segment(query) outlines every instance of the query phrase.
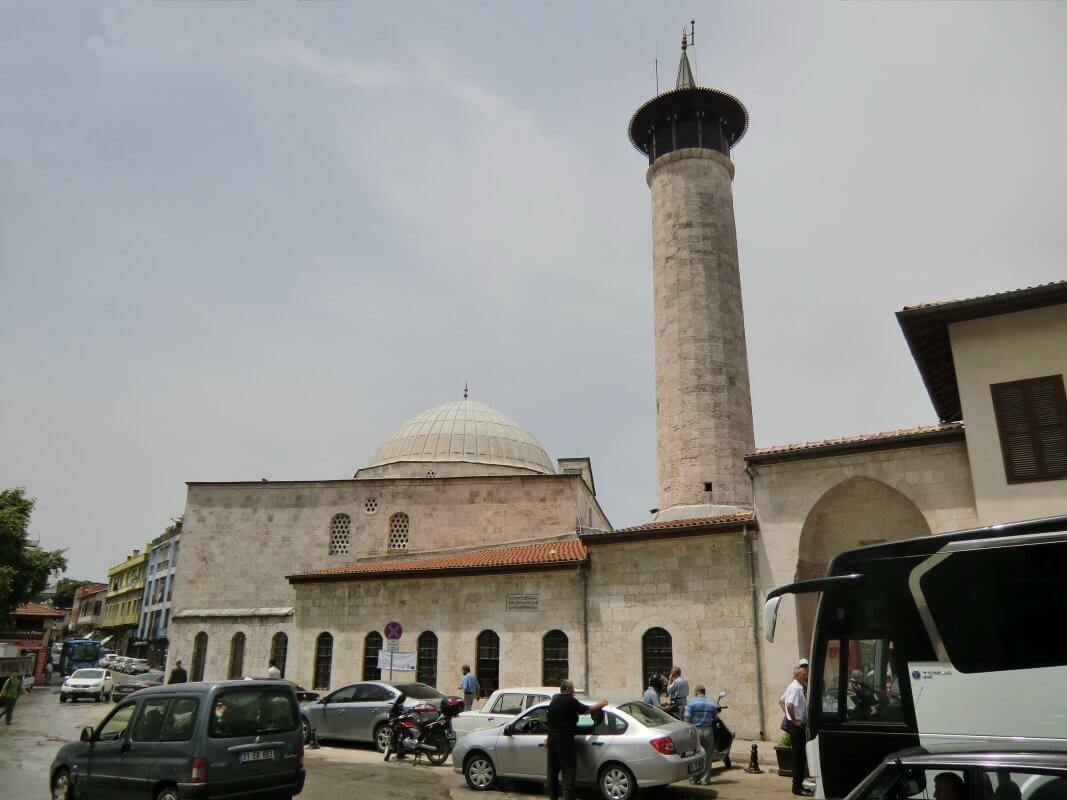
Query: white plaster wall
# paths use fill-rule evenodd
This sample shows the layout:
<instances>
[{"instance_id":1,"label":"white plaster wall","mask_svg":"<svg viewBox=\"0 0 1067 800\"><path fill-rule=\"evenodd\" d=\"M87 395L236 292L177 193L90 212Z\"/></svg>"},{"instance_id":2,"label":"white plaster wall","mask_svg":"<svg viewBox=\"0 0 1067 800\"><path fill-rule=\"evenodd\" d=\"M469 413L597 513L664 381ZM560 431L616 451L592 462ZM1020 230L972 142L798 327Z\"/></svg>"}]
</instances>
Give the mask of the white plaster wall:
<instances>
[{"instance_id":1,"label":"white plaster wall","mask_svg":"<svg viewBox=\"0 0 1067 800\"><path fill-rule=\"evenodd\" d=\"M990 390L991 384L1067 373L1067 304L957 323L948 326L963 414L980 524L991 524L1067 513L1067 479L1026 483L1008 484Z\"/></svg>"},{"instance_id":2,"label":"white plaster wall","mask_svg":"<svg viewBox=\"0 0 1067 800\"><path fill-rule=\"evenodd\" d=\"M293 646L293 625L291 617L234 617L228 618L175 619L171 621L167 669L168 673L179 658L192 677L194 637L201 632L209 634L204 673L204 680L223 680L228 678L231 641L234 634L240 631L246 635L242 676L265 677L268 666L271 640L276 632L285 632L289 638L285 677L294 681L294 660L297 655Z\"/></svg>"}]
</instances>

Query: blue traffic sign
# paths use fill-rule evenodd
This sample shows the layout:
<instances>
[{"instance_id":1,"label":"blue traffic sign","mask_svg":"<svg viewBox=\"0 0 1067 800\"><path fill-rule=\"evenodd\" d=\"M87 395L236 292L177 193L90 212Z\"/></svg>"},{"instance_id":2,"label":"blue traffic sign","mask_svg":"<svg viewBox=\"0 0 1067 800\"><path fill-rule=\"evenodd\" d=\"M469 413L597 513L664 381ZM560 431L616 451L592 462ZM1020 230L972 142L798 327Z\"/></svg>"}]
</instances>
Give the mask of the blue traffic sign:
<instances>
[{"instance_id":1,"label":"blue traffic sign","mask_svg":"<svg viewBox=\"0 0 1067 800\"><path fill-rule=\"evenodd\" d=\"M385 626L384 631L385 637L388 639L400 639L403 631L401 624L396 621L391 621Z\"/></svg>"}]
</instances>

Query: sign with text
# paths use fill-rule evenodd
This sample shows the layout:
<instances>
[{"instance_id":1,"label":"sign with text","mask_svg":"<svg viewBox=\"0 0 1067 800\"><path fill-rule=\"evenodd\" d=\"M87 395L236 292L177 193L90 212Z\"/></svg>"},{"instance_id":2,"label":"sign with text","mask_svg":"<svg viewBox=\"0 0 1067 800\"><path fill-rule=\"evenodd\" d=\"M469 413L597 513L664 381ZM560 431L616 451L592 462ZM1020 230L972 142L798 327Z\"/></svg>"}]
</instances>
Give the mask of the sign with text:
<instances>
[{"instance_id":1,"label":"sign with text","mask_svg":"<svg viewBox=\"0 0 1067 800\"><path fill-rule=\"evenodd\" d=\"M391 653L381 650L378 654L378 669L382 671L383 675L391 670L396 671L414 671L416 668L416 653L412 652L401 652Z\"/></svg>"},{"instance_id":2,"label":"sign with text","mask_svg":"<svg viewBox=\"0 0 1067 800\"><path fill-rule=\"evenodd\" d=\"M399 639L391 638L386 640L386 651L395 653L399 651Z\"/></svg>"},{"instance_id":3,"label":"sign with text","mask_svg":"<svg viewBox=\"0 0 1067 800\"><path fill-rule=\"evenodd\" d=\"M506 611L535 611L539 610L539 594L510 594L506 596Z\"/></svg>"}]
</instances>

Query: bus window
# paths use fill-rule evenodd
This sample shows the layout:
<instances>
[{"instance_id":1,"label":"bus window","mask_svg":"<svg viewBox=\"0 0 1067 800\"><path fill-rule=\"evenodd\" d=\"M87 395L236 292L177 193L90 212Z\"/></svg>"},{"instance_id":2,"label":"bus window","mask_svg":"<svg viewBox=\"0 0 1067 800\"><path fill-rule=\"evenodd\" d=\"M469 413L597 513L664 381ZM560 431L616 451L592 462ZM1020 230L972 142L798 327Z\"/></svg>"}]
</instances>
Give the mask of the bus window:
<instances>
[{"instance_id":1,"label":"bus window","mask_svg":"<svg viewBox=\"0 0 1067 800\"><path fill-rule=\"evenodd\" d=\"M842 643L838 640L832 640L827 642L825 657L823 666L821 711L824 716L840 714L840 676Z\"/></svg>"},{"instance_id":2,"label":"bus window","mask_svg":"<svg viewBox=\"0 0 1067 800\"><path fill-rule=\"evenodd\" d=\"M854 640L848 642L848 654L846 690L845 720L855 722L903 723L903 718L899 682L892 668L893 645L887 638Z\"/></svg>"}]
</instances>

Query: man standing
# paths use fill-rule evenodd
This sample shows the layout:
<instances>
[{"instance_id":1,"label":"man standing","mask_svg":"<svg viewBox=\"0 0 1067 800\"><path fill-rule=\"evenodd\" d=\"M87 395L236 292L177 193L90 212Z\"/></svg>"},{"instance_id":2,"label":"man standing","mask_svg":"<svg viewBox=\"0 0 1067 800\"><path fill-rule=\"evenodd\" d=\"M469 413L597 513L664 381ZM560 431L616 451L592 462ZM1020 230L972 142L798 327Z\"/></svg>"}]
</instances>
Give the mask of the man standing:
<instances>
[{"instance_id":1,"label":"man standing","mask_svg":"<svg viewBox=\"0 0 1067 800\"><path fill-rule=\"evenodd\" d=\"M669 674L670 682L667 688L668 700L668 711L680 719L687 704L690 687L688 682L682 675L680 667L674 666Z\"/></svg>"},{"instance_id":2,"label":"man standing","mask_svg":"<svg viewBox=\"0 0 1067 800\"><path fill-rule=\"evenodd\" d=\"M184 683L188 681L188 676L186 671L182 666L182 662L179 658L176 662L174 667L168 680L168 684Z\"/></svg>"},{"instance_id":3,"label":"man standing","mask_svg":"<svg viewBox=\"0 0 1067 800\"><path fill-rule=\"evenodd\" d=\"M814 794L811 790L805 789L803 783L806 773L806 730L805 726L807 710L806 705L806 687L808 680L808 666L799 666L794 669L794 677L780 699L780 704L786 713L783 727L790 736L793 760L792 773L792 794L800 796L810 796Z\"/></svg>"},{"instance_id":4,"label":"man standing","mask_svg":"<svg viewBox=\"0 0 1067 800\"><path fill-rule=\"evenodd\" d=\"M706 697L706 687L698 684L695 689L695 697L686 705L684 713L684 720L694 725L698 730L701 745L705 753L704 771L691 779L691 783L708 785L711 781L712 757L715 747L713 732L713 726L719 710L718 706Z\"/></svg>"},{"instance_id":5,"label":"man standing","mask_svg":"<svg viewBox=\"0 0 1067 800\"><path fill-rule=\"evenodd\" d=\"M598 711L607 705L607 700L603 699L589 707L574 698L574 686L570 680L562 680L560 693L552 698L547 711L547 773L550 800L575 800L576 762L575 737L579 715ZM562 796L560 790L560 776L562 772Z\"/></svg>"},{"instance_id":6,"label":"man standing","mask_svg":"<svg viewBox=\"0 0 1067 800\"><path fill-rule=\"evenodd\" d=\"M659 689L660 685L658 676L652 675L649 679L649 684L644 693L643 700L646 704L656 708L660 708L660 693Z\"/></svg>"},{"instance_id":7,"label":"man standing","mask_svg":"<svg viewBox=\"0 0 1067 800\"><path fill-rule=\"evenodd\" d=\"M13 712L15 705L22 688L22 684L21 677L17 675L9 675L0 689L0 698L3 702L3 707L5 715L5 720L7 725L11 725Z\"/></svg>"},{"instance_id":8,"label":"man standing","mask_svg":"<svg viewBox=\"0 0 1067 800\"><path fill-rule=\"evenodd\" d=\"M270 659L268 669L266 674L268 679L280 680L282 678L282 674L276 665L276 660Z\"/></svg>"},{"instance_id":9,"label":"man standing","mask_svg":"<svg viewBox=\"0 0 1067 800\"><path fill-rule=\"evenodd\" d=\"M462 676L458 686L459 691L463 694L465 710L470 711L479 690L479 683L475 675L471 673L469 665L464 664L462 667Z\"/></svg>"}]
</instances>

